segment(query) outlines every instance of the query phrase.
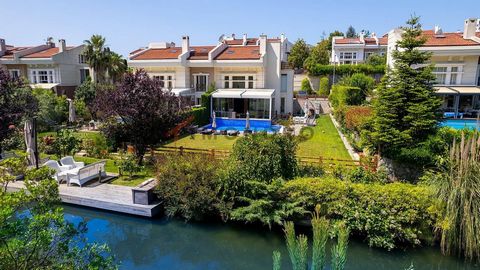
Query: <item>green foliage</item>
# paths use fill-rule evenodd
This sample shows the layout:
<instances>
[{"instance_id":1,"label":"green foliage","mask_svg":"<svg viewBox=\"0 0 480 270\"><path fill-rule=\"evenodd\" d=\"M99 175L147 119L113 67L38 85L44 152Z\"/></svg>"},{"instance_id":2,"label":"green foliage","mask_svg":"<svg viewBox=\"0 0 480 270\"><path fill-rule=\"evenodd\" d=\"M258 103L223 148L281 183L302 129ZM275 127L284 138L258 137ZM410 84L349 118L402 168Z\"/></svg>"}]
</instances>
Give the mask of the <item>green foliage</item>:
<instances>
[{"instance_id":1,"label":"green foliage","mask_svg":"<svg viewBox=\"0 0 480 270\"><path fill-rule=\"evenodd\" d=\"M369 65L378 66L385 66L386 64L386 55L372 54L367 58L365 63Z\"/></svg>"},{"instance_id":2,"label":"green foliage","mask_svg":"<svg viewBox=\"0 0 480 270\"><path fill-rule=\"evenodd\" d=\"M462 256L471 261L480 261L480 237L478 233L480 229L480 191L480 135L476 133L468 138L463 135L460 141L455 141L452 146L449 154L439 165L439 172L429 172L424 178L433 186L435 194L442 203L442 209L440 221L437 226L440 234L442 252L445 254Z\"/></svg>"},{"instance_id":3,"label":"green foliage","mask_svg":"<svg viewBox=\"0 0 480 270\"><path fill-rule=\"evenodd\" d=\"M25 145L25 140L23 136L23 131L22 133L19 129L15 129L17 130L12 131L8 137L1 141L0 142L0 150L5 151L20 150L24 150L26 146Z\"/></svg>"},{"instance_id":4,"label":"green foliage","mask_svg":"<svg viewBox=\"0 0 480 270\"><path fill-rule=\"evenodd\" d=\"M385 65L371 65L367 64L347 65L322 65L318 64L316 65L311 65L307 67L310 75L315 76L319 76L332 75L335 68L335 74L341 76L345 75L349 75L357 73L363 73L368 75L379 74L385 74Z\"/></svg>"},{"instance_id":5,"label":"green foliage","mask_svg":"<svg viewBox=\"0 0 480 270\"><path fill-rule=\"evenodd\" d=\"M321 78L320 77L319 88L318 94L322 96L327 96L331 93L330 92L329 78L326 76L325 76Z\"/></svg>"},{"instance_id":6,"label":"green foliage","mask_svg":"<svg viewBox=\"0 0 480 270\"><path fill-rule=\"evenodd\" d=\"M287 194L281 191L284 182L280 180L275 180L268 184L257 181L245 181L244 194L243 194L235 198L236 203L230 214L231 220L243 221L247 223L259 223L270 226L273 224L281 225L286 220L303 216L307 212L296 202L291 202L287 200Z\"/></svg>"},{"instance_id":7,"label":"green foliage","mask_svg":"<svg viewBox=\"0 0 480 270\"><path fill-rule=\"evenodd\" d=\"M221 215L225 217L228 212L229 205L223 202L218 191L219 187L217 170L221 167L218 161L209 156L205 155L185 154L181 155L171 154L158 162L157 170L158 170L157 178L158 184L155 192L163 201L167 216L179 216L187 220L201 220L208 216Z\"/></svg>"},{"instance_id":8,"label":"green foliage","mask_svg":"<svg viewBox=\"0 0 480 270\"><path fill-rule=\"evenodd\" d=\"M207 107L193 107L191 110L191 116L192 114L194 118L193 120L193 124L200 125L200 126L205 125L209 123L210 119L209 111Z\"/></svg>"},{"instance_id":9,"label":"green foliage","mask_svg":"<svg viewBox=\"0 0 480 270\"><path fill-rule=\"evenodd\" d=\"M362 92L360 88L356 87L352 87L340 85L334 85L331 90L329 97L329 101L330 101L334 109L344 106L351 105L360 105L364 101L364 97Z\"/></svg>"},{"instance_id":10,"label":"green foliage","mask_svg":"<svg viewBox=\"0 0 480 270\"><path fill-rule=\"evenodd\" d=\"M345 120L344 127L349 130L360 134L361 132L368 123L373 115L373 111L371 107L367 106L350 106L345 108Z\"/></svg>"},{"instance_id":11,"label":"green foliage","mask_svg":"<svg viewBox=\"0 0 480 270\"><path fill-rule=\"evenodd\" d=\"M341 85L360 88L362 92L362 99L366 99L366 96L370 95L375 86L375 80L370 76L366 75L362 73L353 73L355 74L342 77L339 83Z\"/></svg>"},{"instance_id":12,"label":"green foliage","mask_svg":"<svg viewBox=\"0 0 480 270\"><path fill-rule=\"evenodd\" d=\"M91 138L86 138L82 140L82 148L86 151L88 156L96 158L105 159L109 157L108 145L107 140L103 135L98 135L100 136L94 136Z\"/></svg>"},{"instance_id":13,"label":"green foliage","mask_svg":"<svg viewBox=\"0 0 480 270\"><path fill-rule=\"evenodd\" d=\"M24 181L26 188L16 192L6 192L5 187L11 179L0 172L0 185L4 188L0 190L0 255L0 269L79 269L117 269L116 263L107 246L94 243L87 243L84 235L86 231L86 225L83 221L77 226L69 222L65 221L62 208L59 207L60 199L58 193L58 185L55 180L50 177L51 171L46 166L37 170L33 169L26 172L26 176Z\"/></svg>"},{"instance_id":14,"label":"green foliage","mask_svg":"<svg viewBox=\"0 0 480 270\"><path fill-rule=\"evenodd\" d=\"M290 201L301 202L307 210L313 210L318 203L324 210L327 218L343 220L351 231L366 238L370 246L392 249L399 245L420 245L422 240L428 240L431 236L431 228L435 223L438 212L435 199L427 187L401 183L382 184L374 183L364 184L338 180L330 178L304 178L287 182L284 187L290 197Z\"/></svg>"},{"instance_id":15,"label":"green foliage","mask_svg":"<svg viewBox=\"0 0 480 270\"><path fill-rule=\"evenodd\" d=\"M307 59L310 53L310 49L306 43L303 39L298 39L293 45L290 51L289 58L288 56L288 61L290 65L297 69L302 68L304 65L305 60Z\"/></svg>"},{"instance_id":16,"label":"green foliage","mask_svg":"<svg viewBox=\"0 0 480 270\"><path fill-rule=\"evenodd\" d=\"M52 145L54 154L56 154L58 158L63 157L69 155L73 155L80 150L81 140L77 139L74 135L72 130L68 129L60 129L62 130L58 130L55 137Z\"/></svg>"},{"instance_id":17,"label":"green foliage","mask_svg":"<svg viewBox=\"0 0 480 270\"><path fill-rule=\"evenodd\" d=\"M86 122L92 119L92 116L89 109L83 100L74 100L75 112L75 113L77 117L77 121L79 121L79 119L81 119Z\"/></svg>"},{"instance_id":18,"label":"green foliage","mask_svg":"<svg viewBox=\"0 0 480 270\"><path fill-rule=\"evenodd\" d=\"M308 78L304 78L301 83L301 90L308 92L306 93L308 94L312 94L313 90L310 84L310 82Z\"/></svg>"},{"instance_id":19,"label":"green foliage","mask_svg":"<svg viewBox=\"0 0 480 270\"><path fill-rule=\"evenodd\" d=\"M422 32L418 17L413 17L407 22L408 26L403 28L402 39L397 43L399 50L393 52L394 68L387 73L377 89L377 97L374 103L375 114L372 134L373 144L370 148L374 151L379 148L382 155L394 159L402 148L415 148L429 136L436 133L441 115L438 112L442 101L435 94L435 89L432 84L435 78L431 66L423 66L429 62L431 53L417 49L425 43L425 39L421 37Z\"/></svg>"},{"instance_id":20,"label":"green foliage","mask_svg":"<svg viewBox=\"0 0 480 270\"><path fill-rule=\"evenodd\" d=\"M300 177L319 177L325 175L325 169L321 166L313 164L299 164L298 167L298 171L297 176Z\"/></svg>"},{"instance_id":21,"label":"green foliage","mask_svg":"<svg viewBox=\"0 0 480 270\"><path fill-rule=\"evenodd\" d=\"M281 253L279 251L275 250L273 253L272 257L273 261L273 270L280 270L281 268Z\"/></svg>"},{"instance_id":22,"label":"green foliage","mask_svg":"<svg viewBox=\"0 0 480 270\"><path fill-rule=\"evenodd\" d=\"M114 164L119 167L118 168L119 175L121 175L128 174L131 179L134 175L135 175L140 172L144 169L144 167L137 164L137 160L135 155L131 154L127 154L121 153L121 155L120 160L115 160Z\"/></svg>"},{"instance_id":23,"label":"green foliage","mask_svg":"<svg viewBox=\"0 0 480 270\"><path fill-rule=\"evenodd\" d=\"M329 41L327 40L323 40L319 42L318 42L316 46L311 49L310 55L306 58L304 62L304 66L306 67L319 64L324 65L325 65L329 64L330 60Z\"/></svg>"},{"instance_id":24,"label":"green foliage","mask_svg":"<svg viewBox=\"0 0 480 270\"><path fill-rule=\"evenodd\" d=\"M350 25L347 30L346 35L345 33L346 38L354 38L358 37L358 33L357 35L355 28L354 27Z\"/></svg>"},{"instance_id":25,"label":"green foliage","mask_svg":"<svg viewBox=\"0 0 480 270\"><path fill-rule=\"evenodd\" d=\"M68 103L65 96L57 96L52 90L42 89L34 89L33 93L38 102L37 124L37 128L39 132L48 131L52 130L56 126L66 122L68 118Z\"/></svg>"},{"instance_id":26,"label":"green foliage","mask_svg":"<svg viewBox=\"0 0 480 270\"><path fill-rule=\"evenodd\" d=\"M343 222L341 225L340 223L339 229L337 235L337 242L332 248L332 270L343 270L345 267L347 250L348 246L349 231L347 227Z\"/></svg>"},{"instance_id":27,"label":"green foliage","mask_svg":"<svg viewBox=\"0 0 480 270\"><path fill-rule=\"evenodd\" d=\"M284 229L286 241L287 248L291 261L293 270L305 270L307 267L307 262L308 242L306 236L302 235L296 236L293 222L286 222L284 225Z\"/></svg>"},{"instance_id":28,"label":"green foliage","mask_svg":"<svg viewBox=\"0 0 480 270\"><path fill-rule=\"evenodd\" d=\"M86 104L92 104L95 99L96 95L96 92L95 85L90 78L89 76L84 82L75 89L75 100L80 100L84 102Z\"/></svg>"},{"instance_id":29,"label":"green foliage","mask_svg":"<svg viewBox=\"0 0 480 270\"><path fill-rule=\"evenodd\" d=\"M312 265L311 270L324 270L326 263L326 246L328 238L329 232L329 222L327 219L320 217L320 207L316 207L315 212L312 216L312 229L313 233L312 256Z\"/></svg>"}]
</instances>

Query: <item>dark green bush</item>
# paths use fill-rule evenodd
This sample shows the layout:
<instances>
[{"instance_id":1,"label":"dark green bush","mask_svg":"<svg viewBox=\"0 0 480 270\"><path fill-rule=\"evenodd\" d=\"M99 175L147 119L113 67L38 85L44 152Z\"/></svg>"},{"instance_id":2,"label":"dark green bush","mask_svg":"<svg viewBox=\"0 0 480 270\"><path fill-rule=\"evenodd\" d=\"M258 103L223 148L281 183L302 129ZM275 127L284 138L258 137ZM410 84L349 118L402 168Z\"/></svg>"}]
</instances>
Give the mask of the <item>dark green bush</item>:
<instances>
[{"instance_id":1,"label":"dark green bush","mask_svg":"<svg viewBox=\"0 0 480 270\"><path fill-rule=\"evenodd\" d=\"M319 85L319 89L318 94L322 96L328 96L330 94L330 90L329 79L327 76L323 76L325 77L320 78Z\"/></svg>"},{"instance_id":2,"label":"dark green bush","mask_svg":"<svg viewBox=\"0 0 480 270\"><path fill-rule=\"evenodd\" d=\"M48 131L53 130L55 126L61 125L67 121L68 117L68 103L65 96L57 96L52 90L42 89L34 89L33 93L38 102L37 124L37 128L39 132Z\"/></svg>"},{"instance_id":3,"label":"dark green bush","mask_svg":"<svg viewBox=\"0 0 480 270\"><path fill-rule=\"evenodd\" d=\"M365 64L359 64L357 65L339 65L335 66L335 73L338 75L350 75L356 73L362 73L371 75L374 74L385 74L385 65L376 65L376 66ZM308 67L308 71L310 75L317 76L329 75L333 74L334 66L332 65L322 65L316 64L318 65L312 65Z\"/></svg>"},{"instance_id":4,"label":"dark green bush","mask_svg":"<svg viewBox=\"0 0 480 270\"><path fill-rule=\"evenodd\" d=\"M306 93L308 94L312 94L313 90L310 84L310 82L308 78L304 78L301 83L301 90L308 92Z\"/></svg>"},{"instance_id":5,"label":"dark green bush","mask_svg":"<svg viewBox=\"0 0 480 270\"><path fill-rule=\"evenodd\" d=\"M191 115L193 115L193 124L202 126L208 124L210 120L210 116L209 111L207 107L193 107L191 110Z\"/></svg>"},{"instance_id":6,"label":"dark green bush","mask_svg":"<svg viewBox=\"0 0 480 270\"><path fill-rule=\"evenodd\" d=\"M291 201L301 201L306 210L313 211L316 205L321 205L327 217L332 219L343 220L352 232L367 239L370 246L391 249L403 245L420 245L422 240L427 241L431 240L432 234L432 228L436 221L438 212L435 201L430 190L426 187L402 183L380 184L376 183L352 183L331 178L303 178L287 182L284 187L284 191L288 193Z\"/></svg>"},{"instance_id":7,"label":"dark green bush","mask_svg":"<svg viewBox=\"0 0 480 270\"><path fill-rule=\"evenodd\" d=\"M72 130L68 129L62 129L58 130L54 139L52 147L55 155L60 158L69 155L73 155L80 150L81 146L81 140L77 139L74 135Z\"/></svg>"},{"instance_id":8,"label":"dark green bush","mask_svg":"<svg viewBox=\"0 0 480 270\"><path fill-rule=\"evenodd\" d=\"M158 184L155 193L162 199L167 216L179 216L187 220L201 220L206 217L219 215L226 216L229 211L227 205L225 205L218 192L219 188L218 168L222 167L219 162L208 155L188 154L171 154L171 155L160 157L157 167L158 172L157 177Z\"/></svg>"},{"instance_id":9,"label":"dark green bush","mask_svg":"<svg viewBox=\"0 0 480 270\"><path fill-rule=\"evenodd\" d=\"M364 99L363 93L360 88L356 87L352 87L339 85L334 85L331 90L329 97L329 100L334 108L334 109L340 106L353 105L359 105L363 103Z\"/></svg>"}]
</instances>

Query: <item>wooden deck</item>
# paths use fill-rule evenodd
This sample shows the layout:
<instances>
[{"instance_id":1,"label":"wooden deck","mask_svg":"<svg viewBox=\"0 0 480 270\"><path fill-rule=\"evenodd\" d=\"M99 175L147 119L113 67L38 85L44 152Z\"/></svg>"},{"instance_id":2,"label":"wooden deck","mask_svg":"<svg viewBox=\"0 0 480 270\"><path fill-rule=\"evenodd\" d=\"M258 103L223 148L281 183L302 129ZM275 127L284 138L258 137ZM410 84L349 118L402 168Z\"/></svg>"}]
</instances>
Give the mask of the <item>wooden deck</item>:
<instances>
[{"instance_id":1,"label":"wooden deck","mask_svg":"<svg viewBox=\"0 0 480 270\"><path fill-rule=\"evenodd\" d=\"M134 215L148 217L153 217L161 211L161 203L159 202L149 205L145 205L133 204L132 191L132 187L123 186L108 184L97 184L82 187L74 186L68 186L64 184L59 185L59 194L62 202L70 204L83 206L112 211ZM25 187L22 181L16 181L18 182L9 183L8 190L13 192Z\"/></svg>"}]
</instances>

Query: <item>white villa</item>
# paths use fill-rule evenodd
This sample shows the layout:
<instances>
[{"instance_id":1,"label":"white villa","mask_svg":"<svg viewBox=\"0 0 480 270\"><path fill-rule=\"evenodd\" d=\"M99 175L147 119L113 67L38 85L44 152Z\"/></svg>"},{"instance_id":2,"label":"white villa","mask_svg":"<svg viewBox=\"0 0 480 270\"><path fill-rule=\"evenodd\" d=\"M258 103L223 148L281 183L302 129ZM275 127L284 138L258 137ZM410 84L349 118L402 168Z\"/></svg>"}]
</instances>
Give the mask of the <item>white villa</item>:
<instances>
[{"instance_id":1,"label":"white villa","mask_svg":"<svg viewBox=\"0 0 480 270\"><path fill-rule=\"evenodd\" d=\"M385 55L387 51L387 46L388 38L386 35L378 38L374 32L369 37L365 37L365 33L361 32L358 38L347 38L340 36L333 37L332 42L332 50L330 60L331 64L359 64L365 62L371 54Z\"/></svg>"},{"instance_id":2,"label":"white villa","mask_svg":"<svg viewBox=\"0 0 480 270\"><path fill-rule=\"evenodd\" d=\"M66 46L65 39L59 39L57 46L50 38L46 44L35 46L17 46L7 45L4 39L0 39L0 67L6 68L13 77L22 77L27 78L33 88L38 88L53 89L58 95L66 95L71 98L74 96L75 88L83 82L89 74L89 69L82 54L84 45L76 46Z\"/></svg>"},{"instance_id":3,"label":"white villa","mask_svg":"<svg viewBox=\"0 0 480 270\"><path fill-rule=\"evenodd\" d=\"M212 85L215 89L211 98L212 109L218 117L228 119L245 119L247 111L252 119L271 119L277 116L291 113L293 108L293 71L286 63L291 44L283 34L278 38L269 38L265 35L249 39L245 33L242 38L235 38L234 34L230 37L221 36L218 43L214 45L191 46L189 36L183 36L181 46L177 46L172 42L151 43L145 48L141 48L130 53L128 63L129 67L146 70L152 76L164 81L164 87L179 96L183 96L195 105L200 104L202 95Z\"/></svg>"},{"instance_id":4,"label":"white villa","mask_svg":"<svg viewBox=\"0 0 480 270\"><path fill-rule=\"evenodd\" d=\"M434 72L436 76L437 93L444 98L443 109L445 113L445 117L476 117L480 111L480 38L479 19L467 19L464 23L464 27L463 32L443 32L441 28L437 26L434 30L424 30L423 33L427 40L421 50L433 52L432 61L435 67ZM388 37L388 46L387 63L391 68L393 64L391 53L397 49L396 42L401 39L402 29L394 29L389 32Z\"/></svg>"}]
</instances>

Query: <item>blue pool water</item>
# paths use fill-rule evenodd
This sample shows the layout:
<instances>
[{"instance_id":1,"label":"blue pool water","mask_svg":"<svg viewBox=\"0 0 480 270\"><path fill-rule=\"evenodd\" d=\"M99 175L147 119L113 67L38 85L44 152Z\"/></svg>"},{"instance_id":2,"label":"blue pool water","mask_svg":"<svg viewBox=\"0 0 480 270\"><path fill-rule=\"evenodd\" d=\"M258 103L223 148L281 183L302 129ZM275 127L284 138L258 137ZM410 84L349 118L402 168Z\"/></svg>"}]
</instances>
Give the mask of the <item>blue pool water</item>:
<instances>
[{"instance_id":1,"label":"blue pool water","mask_svg":"<svg viewBox=\"0 0 480 270\"><path fill-rule=\"evenodd\" d=\"M246 119L232 119L216 118L216 123L217 125L216 130L233 130L244 131L245 129ZM280 125L272 125L270 120L254 120L250 119L250 130L258 132L264 131L274 133L279 131L281 127ZM211 128L211 123L205 127L207 128Z\"/></svg>"},{"instance_id":2,"label":"blue pool water","mask_svg":"<svg viewBox=\"0 0 480 270\"><path fill-rule=\"evenodd\" d=\"M480 130L479 126L477 125L477 121L473 119L445 119L441 124L442 126L446 126L459 130L466 128L470 129L474 129L476 128Z\"/></svg>"}]
</instances>

